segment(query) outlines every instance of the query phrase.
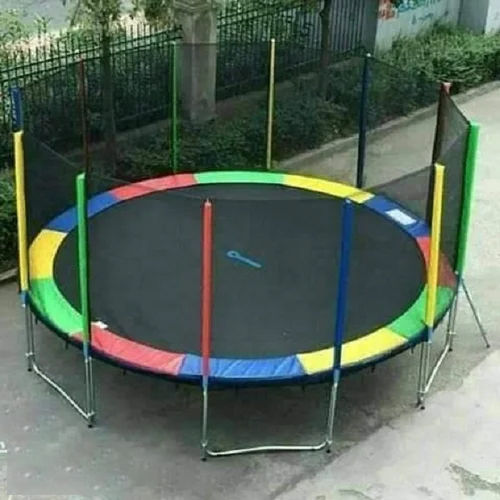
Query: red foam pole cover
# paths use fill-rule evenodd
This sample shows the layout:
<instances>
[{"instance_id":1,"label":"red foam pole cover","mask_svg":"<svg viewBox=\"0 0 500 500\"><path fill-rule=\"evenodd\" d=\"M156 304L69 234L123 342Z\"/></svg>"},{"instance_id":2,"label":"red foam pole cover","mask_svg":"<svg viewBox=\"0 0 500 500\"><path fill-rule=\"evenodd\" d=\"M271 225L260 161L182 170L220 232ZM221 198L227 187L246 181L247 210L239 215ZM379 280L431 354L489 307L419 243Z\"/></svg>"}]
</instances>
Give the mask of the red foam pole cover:
<instances>
[{"instance_id":1,"label":"red foam pole cover","mask_svg":"<svg viewBox=\"0 0 500 500\"><path fill-rule=\"evenodd\" d=\"M212 278L213 258L212 254L213 250L213 220L212 203L208 200L206 200L203 207L202 264L202 292L201 315L201 341L202 363L202 374L205 379L209 376L210 368L209 364L210 356L212 316Z\"/></svg>"}]
</instances>

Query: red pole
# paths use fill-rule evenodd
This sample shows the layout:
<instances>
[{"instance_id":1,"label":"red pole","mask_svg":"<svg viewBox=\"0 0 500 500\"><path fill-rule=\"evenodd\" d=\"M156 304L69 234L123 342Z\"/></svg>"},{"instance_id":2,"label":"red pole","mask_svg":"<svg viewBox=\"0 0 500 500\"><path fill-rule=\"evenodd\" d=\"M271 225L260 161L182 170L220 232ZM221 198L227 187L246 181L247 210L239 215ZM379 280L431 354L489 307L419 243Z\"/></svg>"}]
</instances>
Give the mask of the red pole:
<instances>
[{"instance_id":1,"label":"red pole","mask_svg":"<svg viewBox=\"0 0 500 500\"><path fill-rule=\"evenodd\" d=\"M203 207L202 250L202 291L201 314L201 340L202 368L203 386L207 385L210 372L210 367L209 363L210 357L212 314L212 285L213 251L212 247L213 235L213 228L212 203L208 200L206 200Z\"/></svg>"}]
</instances>

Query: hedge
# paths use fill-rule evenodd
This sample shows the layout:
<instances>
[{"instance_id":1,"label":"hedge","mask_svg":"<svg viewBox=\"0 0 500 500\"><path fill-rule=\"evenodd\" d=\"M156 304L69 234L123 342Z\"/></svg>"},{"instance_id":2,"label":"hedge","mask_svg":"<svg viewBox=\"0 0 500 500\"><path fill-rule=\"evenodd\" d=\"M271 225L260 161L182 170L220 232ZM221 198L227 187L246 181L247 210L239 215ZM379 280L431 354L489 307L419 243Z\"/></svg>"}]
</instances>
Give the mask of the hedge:
<instances>
[{"instance_id":1,"label":"hedge","mask_svg":"<svg viewBox=\"0 0 500 500\"><path fill-rule=\"evenodd\" d=\"M424 75L431 80L453 82L453 93L458 93L496 79L499 73L500 39L500 34L486 35L475 34L465 29L442 25L437 25L430 30L421 34L414 38L401 38L394 43L392 49L381 55L384 61L401 68L413 75Z\"/></svg>"}]
</instances>

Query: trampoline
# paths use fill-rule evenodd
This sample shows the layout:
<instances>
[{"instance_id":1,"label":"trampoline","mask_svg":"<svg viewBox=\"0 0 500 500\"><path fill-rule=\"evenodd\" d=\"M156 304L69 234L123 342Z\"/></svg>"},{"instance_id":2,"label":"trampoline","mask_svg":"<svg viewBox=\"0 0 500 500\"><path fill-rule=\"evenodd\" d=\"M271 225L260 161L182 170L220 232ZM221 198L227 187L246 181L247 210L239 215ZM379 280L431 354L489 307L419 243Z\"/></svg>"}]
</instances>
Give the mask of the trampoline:
<instances>
[{"instance_id":1,"label":"trampoline","mask_svg":"<svg viewBox=\"0 0 500 500\"><path fill-rule=\"evenodd\" d=\"M378 362L420 342L426 327L424 317L429 249L429 229L425 222L390 199L345 185L301 176L266 172L215 172L196 174L180 174L116 187L92 196L88 203L90 295L92 329L91 342L93 354L126 368L185 381L198 381L201 375L200 332L201 244L203 203L208 199L213 203L213 328L210 361L210 380L231 384L254 384L307 381L331 374L342 202L347 197L354 202L354 226L347 315L341 364L343 370L351 370ZM82 332L76 263L77 218L74 206L56 216L31 238L29 257L31 306L39 318L53 330L75 344L81 344ZM437 316L442 317L453 301L457 280L446 257L442 254L437 301Z\"/></svg>"},{"instance_id":2,"label":"trampoline","mask_svg":"<svg viewBox=\"0 0 500 500\"><path fill-rule=\"evenodd\" d=\"M190 156L191 133L204 148L210 139L202 135L207 127L179 127L175 43L171 47L172 68L167 148L161 158L144 156L137 172L124 156L114 172L91 157L91 137L98 141L103 128L90 128L84 61L79 62L79 80L82 151L73 151L74 139L48 144L24 128L20 90L12 92L18 225L19 279L26 324L26 366L60 394L92 427L96 416L93 358L98 358L120 367L180 382L199 384L201 391L201 457L268 451L331 450L339 384L343 374L376 364L421 343L417 395L418 405L423 406L425 397L453 342L459 290L464 290L486 345L488 339L463 280L479 129L469 122L454 103L446 84L407 81L407 75L367 55L331 65L332 99L324 111L345 111L345 125L358 116L356 165L347 153L346 171L356 176L356 187L320 179L277 172L273 151L286 158L318 146L311 136L304 147L289 142L311 131L301 117L275 112L274 103L298 98L292 89L305 93L316 87L302 69L295 77L280 69L280 86L274 87L275 59L288 52L276 51L274 40L269 45L269 77L266 134L256 134L252 119L234 137L244 133L249 142L228 141L240 156L234 158L212 152L200 164ZM209 445L209 390L214 386L246 386L280 384L302 384L326 380L330 386L325 432L320 442L213 448ZM81 348L85 375L85 396L82 404L37 362L34 316L67 342ZM391 119L422 107L437 102L435 134L413 136L414 147L407 151L407 142L384 136L383 149L374 131ZM431 366L431 348L435 328L450 310L443 350ZM266 154L254 164L246 164L247 146ZM333 161L331 175L342 175L343 161ZM404 97L405 106L394 117L396 95ZM315 93L308 112L316 110L319 100ZM175 174L150 179L151 172ZM323 131L330 141L337 133ZM179 155L181 144L188 155ZM238 165L252 170L239 172Z\"/></svg>"}]
</instances>

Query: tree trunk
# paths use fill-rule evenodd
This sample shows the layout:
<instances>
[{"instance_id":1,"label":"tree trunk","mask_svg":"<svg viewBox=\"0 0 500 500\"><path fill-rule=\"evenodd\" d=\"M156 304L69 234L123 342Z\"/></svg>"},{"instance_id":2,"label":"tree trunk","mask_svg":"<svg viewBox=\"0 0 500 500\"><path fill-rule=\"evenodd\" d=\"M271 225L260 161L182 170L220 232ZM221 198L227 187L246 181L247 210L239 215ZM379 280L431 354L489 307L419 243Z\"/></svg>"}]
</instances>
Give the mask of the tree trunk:
<instances>
[{"instance_id":1,"label":"tree trunk","mask_svg":"<svg viewBox=\"0 0 500 500\"><path fill-rule=\"evenodd\" d=\"M113 174L116 168L117 156L116 129L114 107L114 98L113 85L114 83L112 65L111 44L111 37L109 31L108 26L102 26L101 37L101 61L102 93L102 105L103 129L105 144L105 154L108 167Z\"/></svg>"},{"instance_id":2,"label":"tree trunk","mask_svg":"<svg viewBox=\"0 0 500 500\"><path fill-rule=\"evenodd\" d=\"M321 28L320 62L318 78L318 93L321 98L326 98L328 79L329 56L331 36L331 22L332 0L324 0L323 7L320 12Z\"/></svg>"}]
</instances>

